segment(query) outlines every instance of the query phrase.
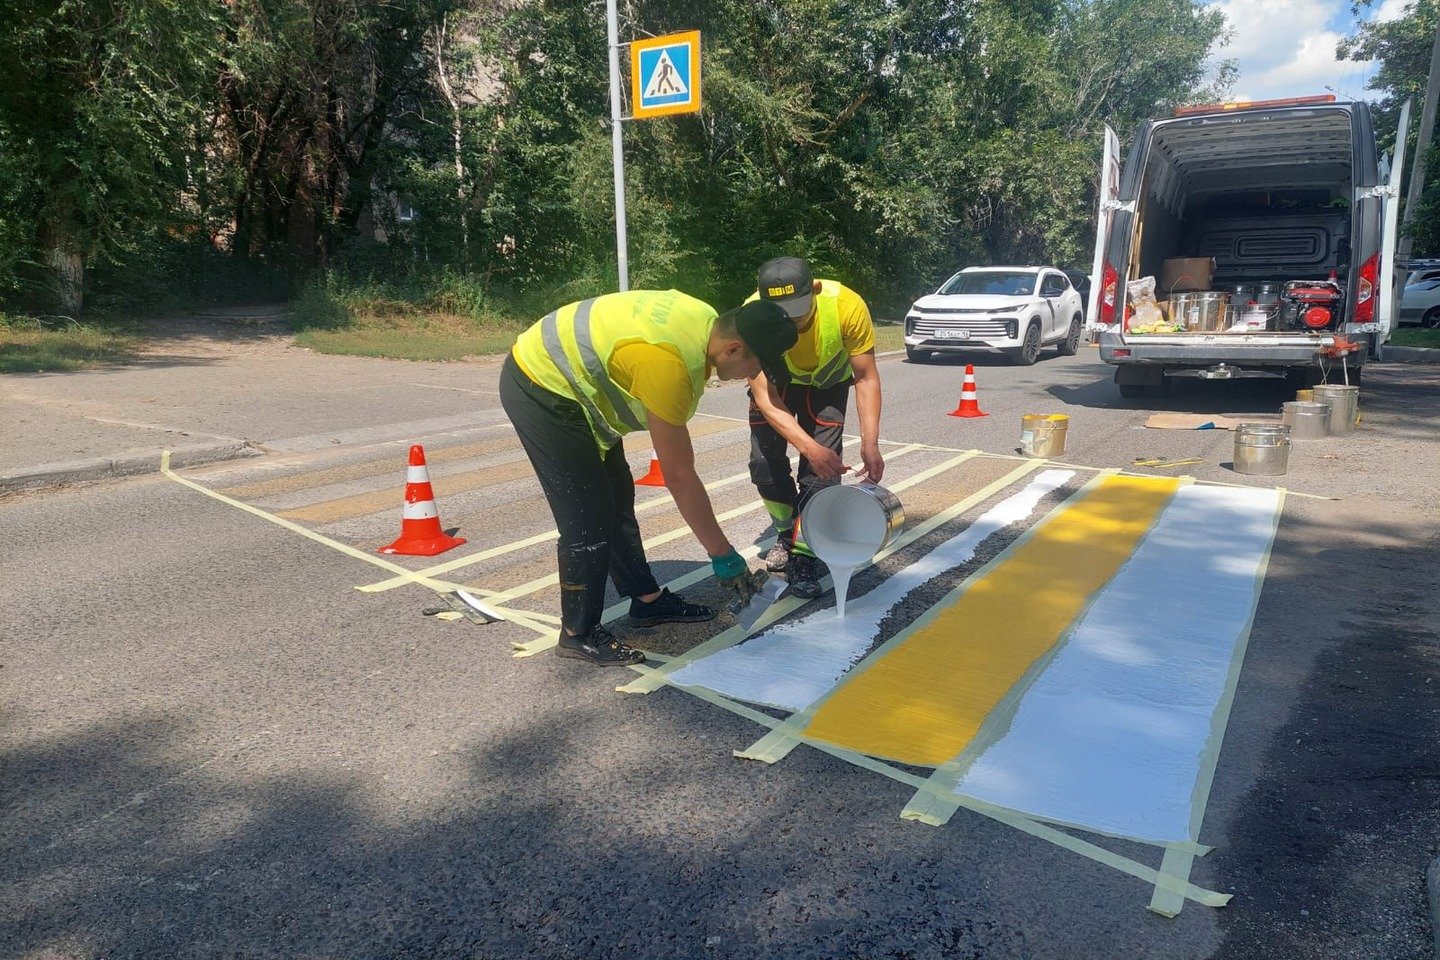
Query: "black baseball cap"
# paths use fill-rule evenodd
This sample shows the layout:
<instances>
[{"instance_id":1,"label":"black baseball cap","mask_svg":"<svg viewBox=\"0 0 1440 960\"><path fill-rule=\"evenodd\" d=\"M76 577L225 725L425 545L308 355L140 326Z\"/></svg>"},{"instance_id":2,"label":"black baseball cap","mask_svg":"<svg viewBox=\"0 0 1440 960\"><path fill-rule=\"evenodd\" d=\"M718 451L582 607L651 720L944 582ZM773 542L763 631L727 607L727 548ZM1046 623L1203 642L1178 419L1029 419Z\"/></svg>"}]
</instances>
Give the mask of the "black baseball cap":
<instances>
[{"instance_id":1,"label":"black baseball cap","mask_svg":"<svg viewBox=\"0 0 1440 960\"><path fill-rule=\"evenodd\" d=\"M757 286L760 298L780 305L792 320L802 320L810 314L814 304L813 273L807 261L794 257L779 257L765 262L758 271Z\"/></svg>"},{"instance_id":2,"label":"black baseball cap","mask_svg":"<svg viewBox=\"0 0 1440 960\"><path fill-rule=\"evenodd\" d=\"M788 371L784 359L785 352L795 345L798 335L795 324L778 304L762 299L747 303L733 311L736 331L746 346L759 360L768 377L782 384L788 381Z\"/></svg>"}]
</instances>

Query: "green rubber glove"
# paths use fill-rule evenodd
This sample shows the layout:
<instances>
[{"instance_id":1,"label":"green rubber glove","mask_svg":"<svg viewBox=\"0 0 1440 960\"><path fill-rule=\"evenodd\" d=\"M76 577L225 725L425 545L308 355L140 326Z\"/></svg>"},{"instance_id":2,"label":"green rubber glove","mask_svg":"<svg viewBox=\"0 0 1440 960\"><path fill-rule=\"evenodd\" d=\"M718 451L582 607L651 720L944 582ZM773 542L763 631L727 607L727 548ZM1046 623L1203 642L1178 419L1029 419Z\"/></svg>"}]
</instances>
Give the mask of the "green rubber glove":
<instances>
[{"instance_id":1,"label":"green rubber glove","mask_svg":"<svg viewBox=\"0 0 1440 960\"><path fill-rule=\"evenodd\" d=\"M723 580L729 580L742 575L748 572L748 564L732 547L727 554L716 557L711 557L712 570L717 578Z\"/></svg>"}]
</instances>

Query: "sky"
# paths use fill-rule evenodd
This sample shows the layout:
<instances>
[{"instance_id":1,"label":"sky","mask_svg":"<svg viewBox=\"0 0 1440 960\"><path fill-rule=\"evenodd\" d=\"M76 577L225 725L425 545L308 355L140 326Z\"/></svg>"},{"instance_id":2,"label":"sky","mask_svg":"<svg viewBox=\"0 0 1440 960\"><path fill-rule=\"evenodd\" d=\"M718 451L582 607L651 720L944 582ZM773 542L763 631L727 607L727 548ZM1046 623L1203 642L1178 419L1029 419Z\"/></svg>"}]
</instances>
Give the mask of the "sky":
<instances>
[{"instance_id":1,"label":"sky","mask_svg":"<svg viewBox=\"0 0 1440 960\"><path fill-rule=\"evenodd\" d=\"M1250 100L1333 93L1343 99L1377 99L1379 95L1364 88L1376 65L1336 60L1335 51L1338 41L1354 32L1358 21L1373 19L1389 20L1401 17L1411 0L1377 0L1357 18L1351 11L1351 0L1221 0L1213 5L1224 12L1234 34L1228 46L1218 51L1219 58L1236 60L1240 74L1228 99Z\"/></svg>"}]
</instances>

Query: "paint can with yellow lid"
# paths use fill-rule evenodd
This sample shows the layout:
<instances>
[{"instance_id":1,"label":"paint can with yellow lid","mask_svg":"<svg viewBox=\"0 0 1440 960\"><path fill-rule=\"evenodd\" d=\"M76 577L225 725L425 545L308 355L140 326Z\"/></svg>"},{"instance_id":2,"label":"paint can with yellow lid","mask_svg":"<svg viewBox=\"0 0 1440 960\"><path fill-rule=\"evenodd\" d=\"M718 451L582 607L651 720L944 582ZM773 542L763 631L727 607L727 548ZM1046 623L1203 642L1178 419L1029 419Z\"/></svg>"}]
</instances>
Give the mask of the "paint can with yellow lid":
<instances>
[{"instance_id":1,"label":"paint can with yellow lid","mask_svg":"<svg viewBox=\"0 0 1440 960\"><path fill-rule=\"evenodd\" d=\"M1025 455L1042 458L1050 458L1064 455L1069 416L1059 414L1027 414L1022 417L1022 424L1020 448Z\"/></svg>"}]
</instances>

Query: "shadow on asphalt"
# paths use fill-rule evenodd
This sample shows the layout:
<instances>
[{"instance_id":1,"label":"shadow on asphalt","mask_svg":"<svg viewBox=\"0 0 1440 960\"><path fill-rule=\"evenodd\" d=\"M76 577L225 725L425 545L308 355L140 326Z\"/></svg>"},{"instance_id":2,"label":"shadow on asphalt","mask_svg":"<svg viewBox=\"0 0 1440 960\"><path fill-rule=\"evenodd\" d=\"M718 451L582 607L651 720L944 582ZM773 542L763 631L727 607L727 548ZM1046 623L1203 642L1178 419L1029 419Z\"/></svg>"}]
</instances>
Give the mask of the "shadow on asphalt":
<instances>
[{"instance_id":1,"label":"shadow on asphalt","mask_svg":"<svg viewBox=\"0 0 1440 960\"><path fill-rule=\"evenodd\" d=\"M1281 530L1284 549L1270 570L1216 789L1232 814L1208 819L1201 838L1219 848L1195 865L1195 882L1238 896L1218 913L1190 903L1174 922L1145 913L1146 886L964 812L943 830L898 821L907 790L804 748L774 768L732 760L728 751L754 738L754 726L672 691L625 699L607 694L615 676L548 660L523 663L534 683L578 685L573 703L532 710L522 702L481 703L487 738L455 753L442 795L391 808L372 795L382 788L326 760L301 775L270 772L289 745L238 732L231 744L198 744L184 714L119 703L112 720L38 743L9 739L0 802L6 812L0 875L9 891L0 936L10 955L139 957L286 956L618 958L1077 957L1103 942L1108 956L1203 957L1217 921L1225 939L1218 957L1407 957L1429 952L1422 876L1440 826L1440 780L1433 762L1440 706L1436 531L1420 542L1412 525L1370 525L1361 544L1342 518L1307 524L1289 513ZM1155 862L1154 852L1106 840L1103 845ZM633 750L609 751L613 741L648 744L636 765ZM352 731L338 740L362 745L378 732ZM175 760L217 753L215 765ZM503 651L478 651L508 669ZM257 699L257 712L284 706Z\"/></svg>"}]
</instances>

